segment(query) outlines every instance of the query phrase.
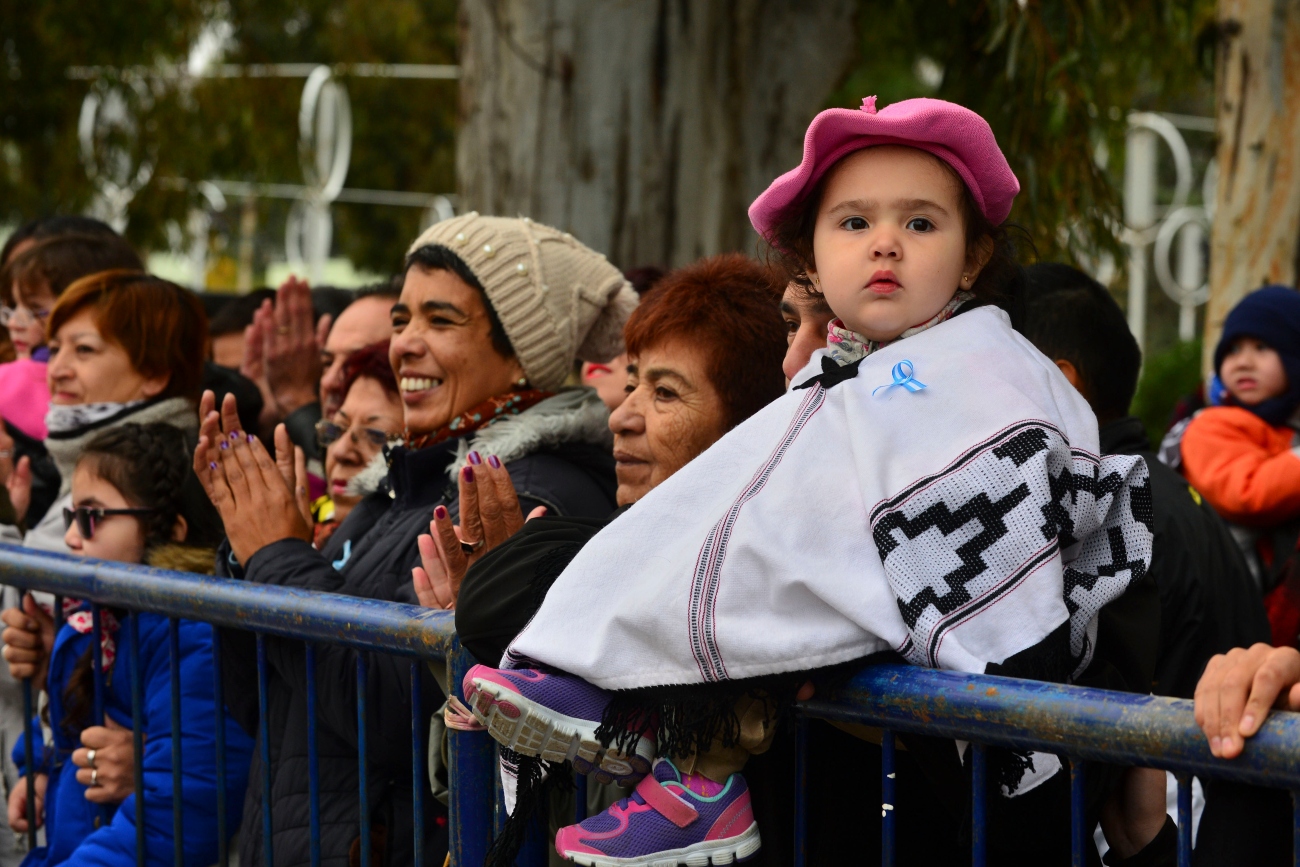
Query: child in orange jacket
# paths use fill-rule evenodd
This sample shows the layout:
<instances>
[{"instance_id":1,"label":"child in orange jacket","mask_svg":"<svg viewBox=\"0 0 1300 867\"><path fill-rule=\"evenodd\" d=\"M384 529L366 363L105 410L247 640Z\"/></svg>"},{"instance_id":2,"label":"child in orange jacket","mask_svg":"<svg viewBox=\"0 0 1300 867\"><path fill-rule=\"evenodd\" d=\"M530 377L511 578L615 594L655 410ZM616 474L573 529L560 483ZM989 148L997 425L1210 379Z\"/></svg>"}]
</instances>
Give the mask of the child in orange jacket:
<instances>
[{"instance_id":1,"label":"child in orange jacket","mask_svg":"<svg viewBox=\"0 0 1300 867\"><path fill-rule=\"evenodd\" d=\"M1223 406L1203 410L1188 425L1181 441L1182 469L1193 487L1230 523L1264 592L1272 591L1300 533L1300 412L1300 292L1284 286L1269 286L1247 295L1228 315L1215 355L1216 370L1228 394ZM1291 644L1300 628L1300 591L1285 613L1273 611L1287 594L1278 586L1279 598L1268 600L1276 641Z\"/></svg>"}]
</instances>

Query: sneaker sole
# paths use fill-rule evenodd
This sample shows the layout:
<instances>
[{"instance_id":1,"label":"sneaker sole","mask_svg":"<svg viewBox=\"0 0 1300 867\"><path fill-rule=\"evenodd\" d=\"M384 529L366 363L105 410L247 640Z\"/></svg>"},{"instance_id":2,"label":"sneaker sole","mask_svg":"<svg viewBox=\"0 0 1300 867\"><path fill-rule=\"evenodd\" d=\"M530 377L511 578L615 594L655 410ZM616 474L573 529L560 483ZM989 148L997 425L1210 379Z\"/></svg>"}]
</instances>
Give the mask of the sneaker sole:
<instances>
[{"instance_id":1,"label":"sneaker sole","mask_svg":"<svg viewBox=\"0 0 1300 867\"><path fill-rule=\"evenodd\" d=\"M721 840L705 841L680 849L654 853L632 858L621 858L583 853L561 853L562 857L584 867L681 867L707 867L711 865L728 865L749 859L760 850L761 844L758 826L754 823L739 835Z\"/></svg>"},{"instance_id":2,"label":"sneaker sole","mask_svg":"<svg viewBox=\"0 0 1300 867\"><path fill-rule=\"evenodd\" d=\"M598 782L630 786L649 773L652 756L644 756L639 753L628 755L614 748L605 748L595 736L596 724L557 713L493 682L475 678L471 683L472 689L466 696L466 704L498 743L525 756L538 757L551 762L570 761L580 774L593 774Z\"/></svg>"}]
</instances>

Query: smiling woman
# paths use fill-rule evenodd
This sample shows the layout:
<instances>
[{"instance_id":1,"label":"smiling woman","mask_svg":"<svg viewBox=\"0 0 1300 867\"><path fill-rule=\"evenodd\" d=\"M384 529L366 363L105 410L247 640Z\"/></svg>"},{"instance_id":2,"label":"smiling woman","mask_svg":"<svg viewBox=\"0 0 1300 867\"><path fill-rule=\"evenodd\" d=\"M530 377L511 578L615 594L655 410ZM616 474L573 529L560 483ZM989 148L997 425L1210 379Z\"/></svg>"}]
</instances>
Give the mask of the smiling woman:
<instances>
[{"instance_id":1,"label":"smiling woman","mask_svg":"<svg viewBox=\"0 0 1300 867\"><path fill-rule=\"evenodd\" d=\"M637 299L618 269L565 233L526 220L486 217L471 213L435 224L410 246L401 293L392 310L393 335L387 352L401 396L402 441L385 451L375 446L363 475L378 482L377 492L362 498L318 550L278 475L262 486L227 486L224 467L253 454L271 463L260 446L237 434L238 418L226 410L223 430L214 411L205 421L196 465L224 519L237 565L232 574L256 581L415 604L412 570L422 564L418 540L436 516L459 521L464 544L475 560L488 541L476 508L459 515L460 503L477 503L479 487L512 486L521 514L543 506L553 514L604 518L615 506L615 481L607 411L592 389L564 387L577 359L607 360L622 352L622 328ZM295 817L308 813L308 782L300 770L306 757L307 702L299 655L271 653L270 713L279 742L272 746L276 860L306 863L310 848L309 832ZM326 860L346 861L357 844L355 732L320 726L320 777L339 782L321 801L322 853ZM388 792L373 821L386 826L387 853L375 853L387 863L413 863L410 756L394 754L371 762L368 772L374 790ZM366 723L373 743L403 743L409 736L409 664L383 655L366 655L371 689L386 701L369 705L375 715ZM341 648L316 649L320 704L324 713L355 720L357 652ZM255 648L234 634L226 643L225 670L234 683L256 678ZM440 865L446 850L446 824L436 821L441 806L426 798L426 863ZM259 812L251 809L243 826L241 861L259 864L263 842ZM431 677L423 686L425 720L443 700ZM258 706L236 702L231 711L255 728ZM264 796L255 774L249 803ZM354 431L359 422L345 402Z\"/></svg>"}]
</instances>

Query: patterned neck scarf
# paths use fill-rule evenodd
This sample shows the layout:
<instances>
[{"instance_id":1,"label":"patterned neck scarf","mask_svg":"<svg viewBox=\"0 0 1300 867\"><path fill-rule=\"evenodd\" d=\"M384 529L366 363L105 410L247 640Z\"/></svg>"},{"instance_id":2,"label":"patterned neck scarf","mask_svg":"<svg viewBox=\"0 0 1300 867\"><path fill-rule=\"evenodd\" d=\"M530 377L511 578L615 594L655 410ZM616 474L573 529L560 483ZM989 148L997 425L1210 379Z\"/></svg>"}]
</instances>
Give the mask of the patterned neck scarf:
<instances>
[{"instance_id":1,"label":"patterned neck scarf","mask_svg":"<svg viewBox=\"0 0 1300 867\"><path fill-rule=\"evenodd\" d=\"M934 316L928 320L905 330L895 340L885 341L874 341L846 328L839 318L832 319L828 327L827 347L830 357L840 365L851 364L894 342L912 336L950 319L961 306L975 297L970 291L959 290L947 304Z\"/></svg>"},{"instance_id":2,"label":"patterned neck scarf","mask_svg":"<svg viewBox=\"0 0 1300 867\"><path fill-rule=\"evenodd\" d=\"M408 431L404 431L404 442L408 448L416 450L441 443L452 438L464 436L488 425L504 416L520 414L543 400L553 396L554 392L530 388L517 390L511 390L492 397L458 415L445 425L427 434L413 435Z\"/></svg>"}]
</instances>

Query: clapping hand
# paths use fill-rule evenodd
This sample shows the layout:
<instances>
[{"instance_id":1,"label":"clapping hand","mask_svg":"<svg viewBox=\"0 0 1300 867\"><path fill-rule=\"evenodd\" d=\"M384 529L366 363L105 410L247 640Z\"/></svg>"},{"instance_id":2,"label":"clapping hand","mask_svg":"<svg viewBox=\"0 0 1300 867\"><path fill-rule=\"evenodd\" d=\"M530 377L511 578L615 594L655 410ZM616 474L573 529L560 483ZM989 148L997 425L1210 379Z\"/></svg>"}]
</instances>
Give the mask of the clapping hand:
<instances>
[{"instance_id":1,"label":"clapping hand","mask_svg":"<svg viewBox=\"0 0 1300 867\"><path fill-rule=\"evenodd\" d=\"M443 609L454 609L461 583L469 567L490 550L516 533L525 523L518 497L508 471L495 456L490 456L485 463L477 452L470 452L469 463L458 475L460 526L454 525L445 506L440 505L435 508L429 534L419 536L418 543L422 565L413 569L413 585L422 606ZM527 520L545 515L547 507L537 507L529 513Z\"/></svg>"},{"instance_id":2,"label":"clapping hand","mask_svg":"<svg viewBox=\"0 0 1300 867\"><path fill-rule=\"evenodd\" d=\"M311 541L311 522L304 517L305 483L295 492L296 483L287 482L283 471L284 459L277 465L256 437L241 430L234 395L226 394L220 413L216 412L214 394L207 390L200 403L200 438L194 457L194 469L213 504L221 515L233 553L240 563L246 565L250 557L264 546L288 537ZM283 431L277 431L277 440L282 444L288 441Z\"/></svg>"}]
</instances>

